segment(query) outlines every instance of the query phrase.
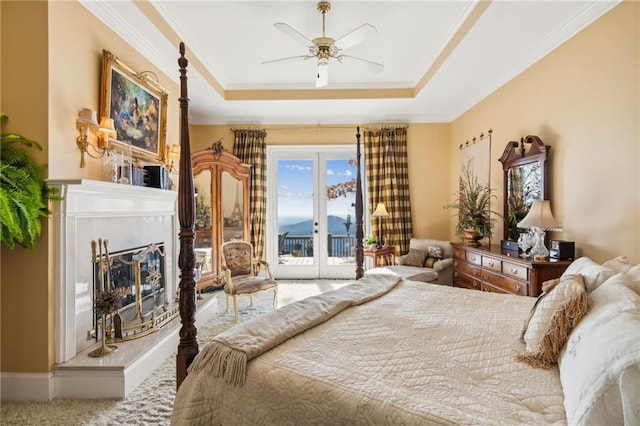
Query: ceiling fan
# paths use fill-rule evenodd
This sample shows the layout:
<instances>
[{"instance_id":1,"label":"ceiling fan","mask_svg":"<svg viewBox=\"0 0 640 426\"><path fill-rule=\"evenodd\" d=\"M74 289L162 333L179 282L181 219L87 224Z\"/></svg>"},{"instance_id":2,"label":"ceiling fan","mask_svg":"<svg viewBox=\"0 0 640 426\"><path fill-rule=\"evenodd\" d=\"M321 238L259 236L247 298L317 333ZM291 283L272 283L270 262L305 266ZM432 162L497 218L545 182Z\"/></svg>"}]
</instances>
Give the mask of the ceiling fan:
<instances>
[{"instance_id":1,"label":"ceiling fan","mask_svg":"<svg viewBox=\"0 0 640 426\"><path fill-rule=\"evenodd\" d=\"M367 38L377 33L376 28L368 23L363 24L340 38L334 39L325 35L325 16L331 7L329 2L323 1L317 3L317 9L322 15L322 36L311 40L286 23L275 23L274 26L286 34L305 45L309 49L309 54L283 58L261 62L265 64L296 59L301 59L305 60L317 57L316 87L325 87L328 83L328 67L330 59L334 59L340 62L346 58L361 61L371 72L380 72L384 70L384 65L364 59L348 55L341 54L341 52L363 41Z\"/></svg>"}]
</instances>

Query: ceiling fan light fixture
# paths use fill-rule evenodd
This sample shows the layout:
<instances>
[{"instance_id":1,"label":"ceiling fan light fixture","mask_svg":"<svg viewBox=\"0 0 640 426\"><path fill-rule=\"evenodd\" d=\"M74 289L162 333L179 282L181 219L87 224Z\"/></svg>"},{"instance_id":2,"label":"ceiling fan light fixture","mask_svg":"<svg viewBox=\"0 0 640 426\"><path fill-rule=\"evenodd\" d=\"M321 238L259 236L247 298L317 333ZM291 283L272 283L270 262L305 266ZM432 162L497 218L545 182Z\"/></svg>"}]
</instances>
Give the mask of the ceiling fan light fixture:
<instances>
[{"instance_id":1,"label":"ceiling fan light fixture","mask_svg":"<svg viewBox=\"0 0 640 426\"><path fill-rule=\"evenodd\" d=\"M367 69L377 72L384 70L384 65L364 59L342 54L341 51L349 48L363 41L370 36L374 35L377 31L375 27L369 24L364 24L346 34L337 40L326 36L325 31L325 20L326 14L331 8L329 1L321 1L317 3L317 9L322 15L322 35L311 40L286 23L277 23L273 26L293 38L307 47L309 55L300 55L296 57L292 57L284 58L262 62L264 64L300 58L305 59L316 57L318 61L317 65L316 82L316 87L325 87L328 83L328 70L329 60L332 58L341 63L344 58L351 58L367 65Z\"/></svg>"}]
</instances>

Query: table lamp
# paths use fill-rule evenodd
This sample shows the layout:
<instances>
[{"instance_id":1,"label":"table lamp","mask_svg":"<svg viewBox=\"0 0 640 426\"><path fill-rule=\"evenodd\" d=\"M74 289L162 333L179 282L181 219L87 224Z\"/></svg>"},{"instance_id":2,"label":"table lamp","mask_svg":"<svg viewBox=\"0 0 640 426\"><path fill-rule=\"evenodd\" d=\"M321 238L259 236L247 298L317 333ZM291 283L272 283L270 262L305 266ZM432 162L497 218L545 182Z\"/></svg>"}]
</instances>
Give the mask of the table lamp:
<instances>
[{"instance_id":1,"label":"table lamp","mask_svg":"<svg viewBox=\"0 0 640 426\"><path fill-rule=\"evenodd\" d=\"M382 232L382 218L389 217L390 215L387 210L384 203L380 202L377 206L372 216L378 218L379 235L378 236L378 247L383 247Z\"/></svg>"},{"instance_id":2,"label":"table lamp","mask_svg":"<svg viewBox=\"0 0 640 426\"><path fill-rule=\"evenodd\" d=\"M518 227L531 229L534 233L535 237L535 242L530 254L534 260L544 260L550 254L544 243L545 236L545 232L549 230L561 230L560 224L554 217L551 210L549 200L535 200L531 206L527 215L517 225Z\"/></svg>"}]
</instances>

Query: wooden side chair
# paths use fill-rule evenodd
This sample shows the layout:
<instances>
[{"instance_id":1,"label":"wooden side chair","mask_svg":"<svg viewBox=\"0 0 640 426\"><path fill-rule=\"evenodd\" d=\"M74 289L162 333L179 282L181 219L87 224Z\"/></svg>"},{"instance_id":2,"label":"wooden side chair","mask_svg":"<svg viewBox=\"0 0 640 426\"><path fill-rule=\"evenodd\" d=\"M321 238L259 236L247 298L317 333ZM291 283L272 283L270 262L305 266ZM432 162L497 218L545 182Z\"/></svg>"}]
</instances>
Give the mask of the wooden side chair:
<instances>
[{"instance_id":1,"label":"wooden side chair","mask_svg":"<svg viewBox=\"0 0 640 426\"><path fill-rule=\"evenodd\" d=\"M225 276L226 312L228 312L229 306L229 298L233 297L235 320L237 323L238 317L237 298L242 295L249 295L251 304L253 306L253 295L259 293L271 290L274 292L273 306L275 310L277 306L277 293L278 289L277 282L274 278L268 263L265 261L254 258L252 244L245 241L230 241L222 244L221 249L222 254L221 259L222 266ZM260 275L263 270L266 274Z\"/></svg>"}]
</instances>

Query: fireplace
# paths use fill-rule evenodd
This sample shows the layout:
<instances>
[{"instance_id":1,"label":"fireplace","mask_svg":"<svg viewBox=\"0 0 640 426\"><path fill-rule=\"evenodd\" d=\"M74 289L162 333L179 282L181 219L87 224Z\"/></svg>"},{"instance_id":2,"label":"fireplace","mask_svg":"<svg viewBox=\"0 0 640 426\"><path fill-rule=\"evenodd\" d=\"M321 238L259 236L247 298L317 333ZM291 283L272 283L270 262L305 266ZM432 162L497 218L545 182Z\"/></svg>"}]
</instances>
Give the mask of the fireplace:
<instances>
[{"instance_id":1,"label":"fireplace","mask_svg":"<svg viewBox=\"0 0 640 426\"><path fill-rule=\"evenodd\" d=\"M101 292L115 290L122 296L122 303L118 311L106 318L106 335L108 343L139 338L157 331L178 315L179 309L176 297L167 291L166 249L164 242L156 243L110 253L108 241L100 239L91 243L93 270L93 296ZM97 332L102 323L100 316L96 314L91 332L97 342L103 334Z\"/></svg>"},{"instance_id":2,"label":"fireplace","mask_svg":"<svg viewBox=\"0 0 640 426\"><path fill-rule=\"evenodd\" d=\"M64 200L55 204L54 217L56 223L57 269L56 286L57 290L56 323L56 364L65 363L95 344L95 315L93 311L94 281L94 257L92 251L92 241L107 240L110 253L124 252L162 242L164 255L163 274L165 278L163 296L168 303L172 302L170 295L175 295L178 283L177 252L178 248L177 195L175 191L82 179L74 181L51 181L51 185L59 188ZM96 258L101 253L97 249Z\"/></svg>"}]
</instances>

